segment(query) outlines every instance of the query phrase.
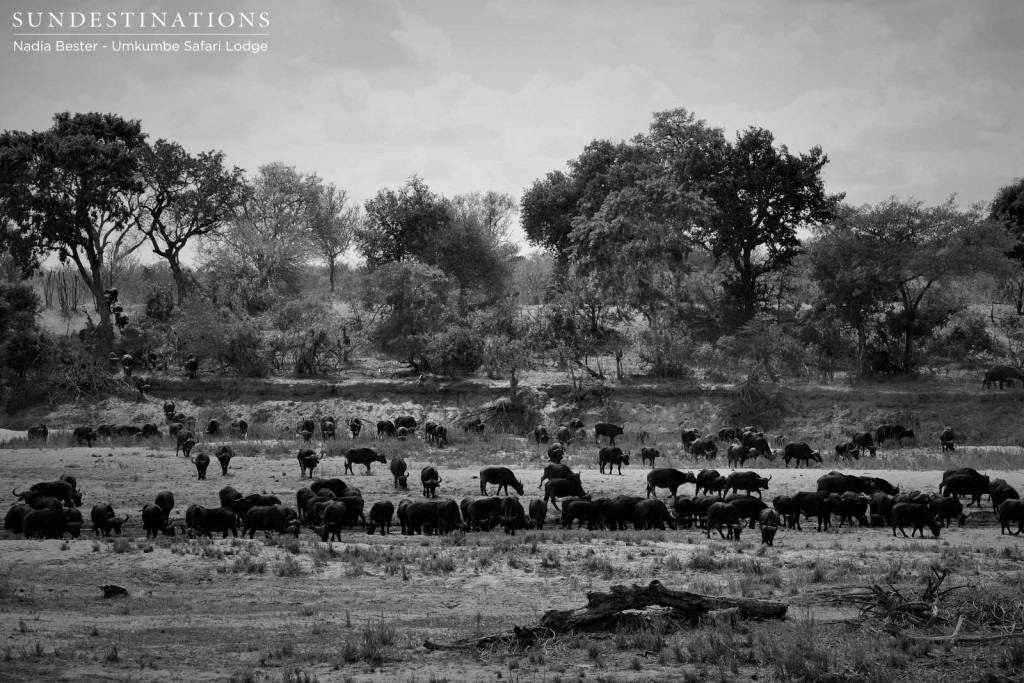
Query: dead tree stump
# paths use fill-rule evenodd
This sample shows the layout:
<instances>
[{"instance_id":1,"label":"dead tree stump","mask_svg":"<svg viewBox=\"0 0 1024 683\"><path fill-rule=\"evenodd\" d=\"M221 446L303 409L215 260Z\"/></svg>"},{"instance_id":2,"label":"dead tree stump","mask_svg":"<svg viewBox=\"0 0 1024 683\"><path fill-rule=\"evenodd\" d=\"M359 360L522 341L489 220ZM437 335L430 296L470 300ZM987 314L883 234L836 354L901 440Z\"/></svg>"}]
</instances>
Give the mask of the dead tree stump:
<instances>
[{"instance_id":1,"label":"dead tree stump","mask_svg":"<svg viewBox=\"0 0 1024 683\"><path fill-rule=\"evenodd\" d=\"M624 612L642 610L652 607L668 608L674 611L674 616L691 621L696 621L712 612L734 609L737 616L748 619L780 619L785 617L788 608L787 604L774 601L733 597L709 596L691 592L666 589L659 580L654 580L646 587L634 585L629 587L619 585L611 587L610 593L593 591L587 594L588 604L584 607L572 610L550 610L542 616L541 625L557 632L588 631L613 628Z\"/></svg>"}]
</instances>

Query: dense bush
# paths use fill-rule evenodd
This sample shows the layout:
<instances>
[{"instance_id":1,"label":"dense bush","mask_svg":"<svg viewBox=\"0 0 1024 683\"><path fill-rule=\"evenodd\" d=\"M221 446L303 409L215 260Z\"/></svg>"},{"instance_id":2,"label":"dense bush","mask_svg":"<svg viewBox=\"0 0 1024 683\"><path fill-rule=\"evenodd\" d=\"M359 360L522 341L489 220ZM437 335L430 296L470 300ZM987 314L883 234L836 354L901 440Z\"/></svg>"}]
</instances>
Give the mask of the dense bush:
<instances>
[{"instance_id":1,"label":"dense bush","mask_svg":"<svg viewBox=\"0 0 1024 683\"><path fill-rule=\"evenodd\" d=\"M484 362L484 339L468 327L459 326L429 335L424 355L432 373L461 377L473 374Z\"/></svg>"}]
</instances>

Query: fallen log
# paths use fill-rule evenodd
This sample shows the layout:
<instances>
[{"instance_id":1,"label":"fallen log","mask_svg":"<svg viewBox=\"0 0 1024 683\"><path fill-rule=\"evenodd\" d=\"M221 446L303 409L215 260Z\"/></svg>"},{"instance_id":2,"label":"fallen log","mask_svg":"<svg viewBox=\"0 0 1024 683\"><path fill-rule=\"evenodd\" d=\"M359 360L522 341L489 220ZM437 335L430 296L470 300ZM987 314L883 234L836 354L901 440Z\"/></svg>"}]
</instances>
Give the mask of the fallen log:
<instances>
[{"instance_id":1,"label":"fallen log","mask_svg":"<svg viewBox=\"0 0 1024 683\"><path fill-rule=\"evenodd\" d=\"M740 618L753 619L780 619L785 617L788 608L787 604L774 601L744 598L705 595L665 588L659 580L654 580L646 587L613 585L608 593L594 591L587 594L588 605L574 610L550 610L542 616L541 625L557 632L586 631L613 628L625 613L655 607L668 608L674 612L672 616L695 622L710 613L725 610L735 610L734 614Z\"/></svg>"}]
</instances>

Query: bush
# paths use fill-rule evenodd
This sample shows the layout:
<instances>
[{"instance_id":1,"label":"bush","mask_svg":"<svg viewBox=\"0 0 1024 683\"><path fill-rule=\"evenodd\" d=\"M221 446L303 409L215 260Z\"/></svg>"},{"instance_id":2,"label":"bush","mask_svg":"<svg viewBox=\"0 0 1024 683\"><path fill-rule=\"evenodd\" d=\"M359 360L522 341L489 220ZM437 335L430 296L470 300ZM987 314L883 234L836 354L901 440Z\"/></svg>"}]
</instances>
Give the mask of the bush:
<instances>
[{"instance_id":1,"label":"bush","mask_svg":"<svg viewBox=\"0 0 1024 683\"><path fill-rule=\"evenodd\" d=\"M444 331L435 333L429 336L425 352L425 356L431 371L438 374L460 377L472 374L481 366L484 360L484 340L470 329L463 327L454 327Z\"/></svg>"},{"instance_id":2,"label":"bush","mask_svg":"<svg viewBox=\"0 0 1024 683\"><path fill-rule=\"evenodd\" d=\"M171 319L175 306L175 297L170 287L165 286L163 287L151 287L147 295L145 313L146 311L146 317L161 322L167 322Z\"/></svg>"}]
</instances>

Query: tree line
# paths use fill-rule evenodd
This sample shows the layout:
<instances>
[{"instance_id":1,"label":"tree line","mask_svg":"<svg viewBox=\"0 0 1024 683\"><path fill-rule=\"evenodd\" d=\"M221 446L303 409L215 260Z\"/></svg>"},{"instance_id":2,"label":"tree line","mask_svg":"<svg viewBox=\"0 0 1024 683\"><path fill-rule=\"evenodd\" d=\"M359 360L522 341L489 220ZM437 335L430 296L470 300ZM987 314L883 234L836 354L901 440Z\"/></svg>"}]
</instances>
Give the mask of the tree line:
<instances>
[{"instance_id":1,"label":"tree line","mask_svg":"<svg viewBox=\"0 0 1024 683\"><path fill-rule=\"evenodd\" d=\"M151 348L170 333L174 354L195 353L252 375L281 370L319 373L360 347L406 361L415 371L464 376L482 368L515 384L522 370L547 357L578 378L592 355L614 355L621 376L623 357L633 355L652 375L674 377L740 358L748 375L776 379L791 369L816 365L824 375L851 366L858 371L913 372L928 355L1009 354L1024 350L1024 180L1001 188L989 206L958 207L952 198L938 207L894 197L872 206L850 207L843 194L827 192L822 173L830 160L820 147L793 153L764 128L750 127L731 138L684 108L655 113L648 130L624 141L594 140L563 170L550 171L527 188L520 200L494 191L443 197L414 175L401 188L383 189L360 206L335 184L282 163L266 164L249 176L217 150L190 152L171 140L150 141L139 122L103 113L56 114L48 131L5 131L0 138L0 264L12 279L30 278L50 254L73 266L92 296L99 321L88 329L94 351ZM174 287L147 292L146 318L121 326L104 291L117 286L115 265L146 247L157 256ZM1016 315L981 320L975 306L983 298L1009 302ZM524 258L510 236L518 215L528 240L542 251ZM0 316L32 307L31 296L10 293L1 298ZM7 343L10 358L31 359L32 333ZM331 295L318 299L308 292L311 270L324 271ZM360 258L355 269L341 258L352 251ZM992 328L1005 332L1003 342L993 339Z\"/></svg>"}]
</instances>

